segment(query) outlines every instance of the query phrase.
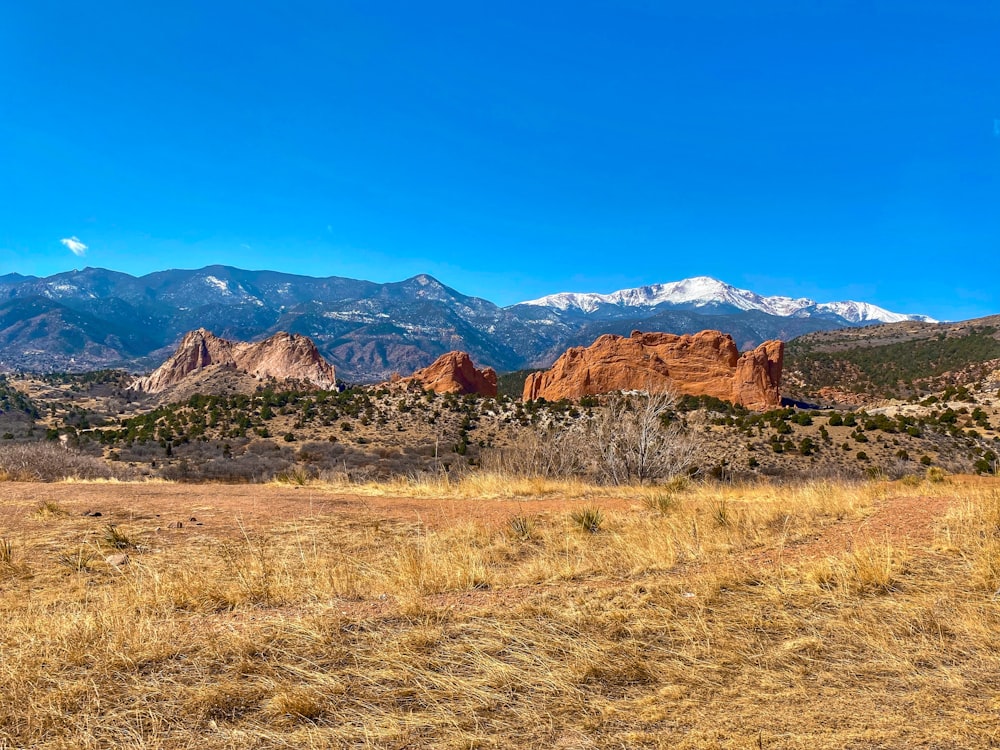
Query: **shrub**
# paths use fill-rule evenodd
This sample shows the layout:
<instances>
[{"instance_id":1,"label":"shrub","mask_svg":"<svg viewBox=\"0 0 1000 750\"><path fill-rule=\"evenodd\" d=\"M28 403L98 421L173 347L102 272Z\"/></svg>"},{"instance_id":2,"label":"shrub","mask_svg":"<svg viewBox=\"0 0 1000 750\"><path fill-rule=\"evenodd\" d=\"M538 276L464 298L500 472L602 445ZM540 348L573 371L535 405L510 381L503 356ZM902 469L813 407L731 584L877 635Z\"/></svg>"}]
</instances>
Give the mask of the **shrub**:
<instances>
[{"instance_id":1,"label":"shrub","mask_svg":"<svg viewBox=\"0 0 1000 750\"><path fill-rule=\"evenodd\" d=\"M946 478L946 473L941 467L929 467L926 472L926 479L930 482L937 483L944 482Z\"/></svg>"},{"instance_id":2,"label":"shrub","mask_svg":"<svg viewBox=\"0 0 1000 750\"><path fill-rule=\"evenodd\" d=\"M105 528L102 536L102 540L105 545L110 548L119 550L134 549L137 545L135 540L127 534L119 529L115 524L108 524Z\"/></svg>"},{"instance_id":3,"label":"shrub","mask_svg":"<svg viewBox=\"0 0 1000 750\"><path fill-rule=\"evenodd\" d=\"M602 513L599 509L592 507L587 507L572 512L570 517L574 524L579 527L582 531L593 534L599 531L604 519Z\"/></svg>"},{"instance_id":4,"label":"shrub","mask_svg":"<svg viewBox=\"0 0 1000 750\"><path fill-rule=\"evenodd\" d=\"M482 464L485 469L499 473L525 477L567 477L585 473L587 466L587 448L584 435L581 429L575 426L566 429L532 430L520 435L514 445L501 449L490 449L483 452Z\"/></svg>"},{"instance_id":5,"label":"shrub","mask_svg":"<svg viewBox=\"0 0 1000 750\"><path fill-rule=\"evenodd\" d=\"M116 475L105 462L98 458L48 442L13 444L0 446L0 478L15 481L56 481L70 478L85 479L110 478Z\"/></svg>"},{"instance_id":6,"label":"shrub","mask_svg":"<svg viewBox=\"0 0 1000 750\"><path fill-rule=\"evenodd\" d=\"M997 473L997 469L998 463L996 458L996 454L991 451L975 461L974 468L977 474L993 474Z\"/></svg>"},{"instance_id":7,"label":"shrub","mask_svg":"<svg viewBox=\"0 0 1000 750\"><path fill-rule=\"evenodd\" d=\"M529 541L534 535L536 527L536 520L534 517L518 514L508 519L507 526L511 535L522 541Z\"/></svg>"},{"instance_id":8,"label":"shrub","mask_svg":"<svg viewBox=\"0 0 1000 750\"><path fill-rule=\"evenodd\" d=\"M676 401L676 396L670 392L636 394L627 397L621 394L611 397L606 408L597 418L594 445L598 464L606 479L614 484L644 483L658 479L675 477L684 473L692 463L699 444L692 436L685 433L679 424L664 425Z\"/></svg>"},{"instance_id":9,"label":"shrub","mask_svg":"<svg viewBox=\"0 0 1000 750\"><path fill-rule=\"evenodd\" d=\"M645 505L650 509L664 515L669 514L677 508L678 504L676 496L672 493L668 492L658 492L644 498Z\"/></svg>"}]
</instances>

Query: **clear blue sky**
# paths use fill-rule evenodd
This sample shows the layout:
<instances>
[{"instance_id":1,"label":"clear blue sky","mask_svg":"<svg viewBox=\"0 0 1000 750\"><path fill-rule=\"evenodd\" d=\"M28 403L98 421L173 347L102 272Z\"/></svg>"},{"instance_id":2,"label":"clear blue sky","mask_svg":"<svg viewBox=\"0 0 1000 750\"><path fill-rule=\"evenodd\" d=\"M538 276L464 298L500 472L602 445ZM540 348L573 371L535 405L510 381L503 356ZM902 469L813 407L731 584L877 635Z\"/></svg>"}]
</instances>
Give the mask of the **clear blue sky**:
<instances>
[{"instance_id":1,"label":"clear blue sky","mask_svg":"<svg viewBox=\"0 0 1000 750\"><path fill-rule=\"evenodd\" d=\"M0 271L42 275L91 265L135 273L214 264L391 281L426 271L461 291L505 304L558 291L602 291L705 274L763 293L863 299L895 310L955 319L1000 312L1000 4L973 0L874 2L510 2L52 2L6 3L0 23Z\"/></svg>"}]
</instances>

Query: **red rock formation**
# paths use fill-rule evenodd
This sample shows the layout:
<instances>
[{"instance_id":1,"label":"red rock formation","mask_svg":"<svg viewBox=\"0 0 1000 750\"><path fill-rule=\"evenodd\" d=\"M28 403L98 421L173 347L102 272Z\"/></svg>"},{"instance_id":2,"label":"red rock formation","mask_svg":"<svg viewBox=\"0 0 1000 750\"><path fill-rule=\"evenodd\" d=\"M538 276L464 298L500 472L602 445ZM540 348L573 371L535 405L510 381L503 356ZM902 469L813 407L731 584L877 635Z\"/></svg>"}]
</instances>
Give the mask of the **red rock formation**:
<instances>
[{"instance_id":1,"label":"red rock formation","mask_svg":"<svg viewBox=\"0 0 1000 750\"><path fill-rule=\"evenodd\" d=\"M405 384L415 383L424 389L432 390L438 393L455 393L462 394L475 393L490 397L497 397L497 373L491 368L476 369L468 353L457 351L453 351L441 356L428 367L418 370L409 377L393 381Z\"/></svg>"},{"instance_id":2,"label":"red rock formation","mask_svg":"<svg viewBox=\"0 0 1000 750\"><path fill-rule=\"evenodd\" d=\"M158 393L210 367L228 367L260 378L295 379L308 382L322 388L332 388L335 384L335 370L320 354L311 339L304 336L282 332L258 343L235 342L217 337L205 329L198 329L185 335L174 355L152 373L135 381L132 386L133 390L151 393Z\"/></svg>"},{"instance_id":3,"label":"red rock formation","mask_svg":"<svg viewBox=\"0 0 1000 750\"><path fill-rule=\"evenodd\" d=\"M741 356L732 338L717 331L705 331L692 335L676 335L664 333L641 333L635 330L629 338L613 335L602 335L589 347L571 348L557 360L550 370L529 375L523 393L524 400L543 398L549 400L572 399L620 390L657 390L672 389L683 394L712 396L754 409L774 408L780 404L779 388L783 356L783 342L769 341Z\"/></svg>"}]
</instances>

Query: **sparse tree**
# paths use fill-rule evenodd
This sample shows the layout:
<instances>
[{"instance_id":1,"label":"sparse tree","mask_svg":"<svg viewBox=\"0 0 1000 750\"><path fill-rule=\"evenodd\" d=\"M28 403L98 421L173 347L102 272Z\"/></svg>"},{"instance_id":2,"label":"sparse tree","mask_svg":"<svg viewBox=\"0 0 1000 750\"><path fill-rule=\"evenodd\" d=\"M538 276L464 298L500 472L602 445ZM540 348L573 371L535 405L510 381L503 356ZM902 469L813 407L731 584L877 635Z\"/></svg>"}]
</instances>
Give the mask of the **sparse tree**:
<instances>
[{"instance_id":1,"label":"sparse tree","mask_svg":"<svg viewBox=\"0 0 1000 750\"><path fill-rule=\"evenodd\" d=\"M607 480L615 484L646 483L683 474L691 465L698 447L698 441L678 423L667 424L667 419L677 401L676 394L668 391L646 392L611 395L605 408L596 419L594 448L597 454L599 467Z\"/></svg>"}]
</instances>

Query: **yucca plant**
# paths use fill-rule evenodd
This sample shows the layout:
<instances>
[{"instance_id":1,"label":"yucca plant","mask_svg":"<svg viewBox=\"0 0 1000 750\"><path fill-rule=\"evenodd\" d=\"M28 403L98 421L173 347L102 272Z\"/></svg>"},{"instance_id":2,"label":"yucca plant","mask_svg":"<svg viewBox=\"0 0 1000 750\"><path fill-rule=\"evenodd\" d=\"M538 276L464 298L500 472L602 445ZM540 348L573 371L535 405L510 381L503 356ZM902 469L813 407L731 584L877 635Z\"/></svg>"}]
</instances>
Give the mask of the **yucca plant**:
<instances>
[{"instance_id":1,"label":"yucca plant","mask_svg":"<svg viewBox=\"0 0 1000 750\"><path fill-rule=\"evenodd\" d=\"M136 544L134 539L121 530L114 524L108 524L105 528L102 539L105 545L111 548L121 550L135 548Z\"/></svg>"},{"instance_id":2,"label":"yucca plant","mask_svg":"<svg viewBox=\"0 0 1000 750\"><path fill-rule=\"evenodd\" d=\"M90 563L92 562L95 556L92 551L84 547L81 547L76 550L62 553L58 555L57 560L59 564L76 572L88 572Z\"/></svg>"},{"instance_id":3,"label":"yucca plant","mask_svg":"<svg viewBox=\"0 0 1000 750\"><path fill-rule=\"evenodd\" d=\"M602 512L598 509L593 507L585 507L571 513L571 520L583 531L593 534L599 531L604 519Z\"/></svg>"},{"instance_id":4,"label":"yucca plant","mask_svg":"<svg viewBox=\"0 0 1000 750\"><path fill-rule=\"evenodd\" d=\"M675 510L678 504L676 496L668 492L659 492L645 497L644 501L646 506L651 510L660 514L666 515Z\"/></svg>"},{"instance_id":5,"label":"yucca plant","mask_svg":"<svg viewBox=\"0 0 1000 750\"><path fill-rule=\"evenodd\" d=\"M534 536L536 525L536 518L519 514L508 519L507 525L510 534L521 541L528 541Z\"/></svg>"}]
</instances>

